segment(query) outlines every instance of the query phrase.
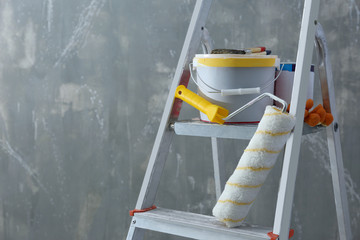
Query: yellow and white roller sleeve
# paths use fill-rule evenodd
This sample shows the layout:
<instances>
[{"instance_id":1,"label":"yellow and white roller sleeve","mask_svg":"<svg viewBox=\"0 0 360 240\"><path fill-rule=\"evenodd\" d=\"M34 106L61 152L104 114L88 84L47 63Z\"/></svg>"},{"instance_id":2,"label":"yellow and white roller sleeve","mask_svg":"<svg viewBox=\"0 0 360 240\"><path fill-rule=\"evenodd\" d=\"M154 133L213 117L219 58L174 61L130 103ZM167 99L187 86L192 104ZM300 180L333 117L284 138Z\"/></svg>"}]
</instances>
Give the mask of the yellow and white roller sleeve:
<instances>
[{"instance_id":1,"label":"yellow and white roller sleeve","mask_svg":"<svg viewBox=\"0 0 360 240\"><path fill-rule=\"evenodd\" d=\"M218 201L213 209L213 214L218 220L223 222L229 227L235 227L240 225L245 218L261 187L264 183L268 174L275 164L278 155L284 146L295 124L295 118L291 115L287 113L282 113L281 110L273 106L267 106L264 114L255 133L240 159L236 169L227 181L225 188Z\"/></svg>"}]
</instances>

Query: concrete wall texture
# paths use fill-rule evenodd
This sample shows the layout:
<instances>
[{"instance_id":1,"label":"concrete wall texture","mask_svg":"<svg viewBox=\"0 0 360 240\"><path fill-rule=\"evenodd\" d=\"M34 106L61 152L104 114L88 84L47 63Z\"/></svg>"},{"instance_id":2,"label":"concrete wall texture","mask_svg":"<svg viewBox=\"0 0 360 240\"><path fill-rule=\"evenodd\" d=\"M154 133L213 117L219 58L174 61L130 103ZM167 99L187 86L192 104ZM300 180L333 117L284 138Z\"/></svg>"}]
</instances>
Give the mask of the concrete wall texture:
<instances>
[{"instance_id":1,"label":"concrete wall texture","mask_svg":"<svg viewBox=\"0 0 360 240\"><path fill-rule=\"evenodd\" d=\"M130 222L128 211L134 208L163 109L191 16L195 0L33 0L1 0L0 6L0 240L34 239L116 240L125 239ZM360 0L321 0L319 19L326 33L333 69L337 103L352 227L354 239L360 239L360 162L360 129L359 125L360 77ZM220 0L215 0L209 16L207 26L217 48L240 48L264 45L284 61L295 61L302 13L302 1L294 0ZM295 231L295 239L338 239L338 235L325 133L321 132L303 137L291 226ZM211 156L210 139L175 136L155 204L159 206L209 215L216 201ZM280 158L250 211L247 222L272 227L281 166ZM226 151L227 173L231 174L246 145L247 141L223 140L222 144ZM146 233L146 239L183 239L178 237L155 233ZM198 112L185 105L181 118L198 117ZM315 81L315 102L321 102L319 83Z\"/></svg>"}]
</instances>

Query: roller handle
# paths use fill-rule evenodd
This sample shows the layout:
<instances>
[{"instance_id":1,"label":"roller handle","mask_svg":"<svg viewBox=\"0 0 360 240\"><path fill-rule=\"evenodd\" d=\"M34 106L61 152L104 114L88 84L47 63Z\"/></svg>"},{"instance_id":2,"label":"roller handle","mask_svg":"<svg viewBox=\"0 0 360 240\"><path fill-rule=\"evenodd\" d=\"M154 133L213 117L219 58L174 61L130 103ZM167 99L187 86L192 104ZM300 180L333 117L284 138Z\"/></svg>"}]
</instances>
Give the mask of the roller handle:
<instances>
[{"instance_id":1,"label":"roller handle","mask_svg":"<svg viewBox=\"0 0 360 240\"><path fill-rule=\"evenodd\" d=\"M175 97L180 99L184 101L200 111L207 115L207 116L210 121L222 124L226 121L222 119L228 116L228 110L222 107L215 105L203 98L189 90L183 85L179 85L176 90L175 93Z\"/></svg>"},{"instance_id":2,"label":"roller handle","mask_svg":"<svg viewBox=\"0 0 360 240\"><path fill-rule=\"evenodd\" d=\"M175 98L176 97L184 101L200 111L206 114L206 109L213 104L203 98L189 90L183 85L179 85L176 90L175 94Z\"/></svg>"}]
</instances>

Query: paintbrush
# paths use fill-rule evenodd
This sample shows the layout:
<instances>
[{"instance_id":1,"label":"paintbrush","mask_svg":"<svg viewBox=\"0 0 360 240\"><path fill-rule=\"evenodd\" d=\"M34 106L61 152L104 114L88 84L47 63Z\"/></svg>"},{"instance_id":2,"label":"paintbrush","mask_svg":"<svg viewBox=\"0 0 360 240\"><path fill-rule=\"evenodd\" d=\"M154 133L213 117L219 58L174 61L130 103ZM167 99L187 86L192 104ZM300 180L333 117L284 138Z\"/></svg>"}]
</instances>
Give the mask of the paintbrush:
<instances>
[{"instance_id":1,"label":"paintbrush","mask_svg":"<svg viewBox=\"0 0 360 240\"><path fill-rule=\"evenodd\" d=\"M211 51L211 54L255 54L255 53L259 55L268 55L272 52L270 50L266 50L266 48L264 47L258 47L254 48L238 49L215 49Z\"/></svg>"}]
</instances>

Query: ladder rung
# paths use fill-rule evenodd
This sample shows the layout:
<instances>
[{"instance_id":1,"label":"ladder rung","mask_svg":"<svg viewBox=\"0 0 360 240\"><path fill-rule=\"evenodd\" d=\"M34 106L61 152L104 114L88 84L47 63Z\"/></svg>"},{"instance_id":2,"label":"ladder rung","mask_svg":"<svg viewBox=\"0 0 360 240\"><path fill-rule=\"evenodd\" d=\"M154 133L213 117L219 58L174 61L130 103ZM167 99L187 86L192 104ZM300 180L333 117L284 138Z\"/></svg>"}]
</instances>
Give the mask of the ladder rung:
<instances>
[{"instance_id":1,"label":"ladder rung","mask_svg":"<svg viewBox=\"0 0 360 240\"><path fill-rule=\"evenodd\" d=\"M189 120L187 121L179 121L174 123L174 130L177 135L195 136L206 137L228 138L233 139L240 139L247 140L251 139L255 132L257 128L257 124L249 124L227 125L222 125L210 123L201 122L200 120ZM303 131L303 135L318 132L326 127L320 126L314 127L310 127L304 123Z\"/></svg>"},{"instance_id":2,"label":"ladder rung","mask_svg":"<svg viewBox=\"0 0 360 240\"><path fill-rule=\"evenodd\" d=\"M211 216L192 213L159 208L147 212L135 214L133 218L133 223L135 227L181 236L195 239L214 240L250 240L269 239L267 233L272 231L272 229L258 226L247 226L235 228L228 228Z\"/></svg>"}]
</instances>

